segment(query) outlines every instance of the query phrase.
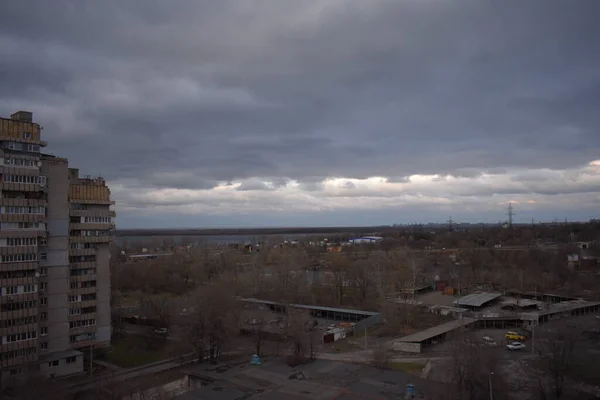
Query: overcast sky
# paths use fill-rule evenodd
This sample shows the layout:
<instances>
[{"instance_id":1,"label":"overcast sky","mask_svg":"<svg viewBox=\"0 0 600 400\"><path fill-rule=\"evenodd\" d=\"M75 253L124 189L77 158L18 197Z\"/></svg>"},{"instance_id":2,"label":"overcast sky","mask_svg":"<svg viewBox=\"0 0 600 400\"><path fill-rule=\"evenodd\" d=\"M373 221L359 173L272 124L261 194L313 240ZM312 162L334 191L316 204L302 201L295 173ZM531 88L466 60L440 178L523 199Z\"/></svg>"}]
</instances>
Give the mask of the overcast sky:
<instances>
[{"instance_id":1,"label":"overcast sky","mask_svg":"<svg viewBox=\"0 0 600 400\"><path fill-rule=\"evenodd\" d=\"M324 0L51 0L4 1L0 15L0 114L6 117L20 108L34 112L34 120L42 125L48 152L66 157L85 174L104 175L117 202L118 227L189 227L362 225L453 220L495 222L506 219L506 203L514 201L517 221L598 218L600 195L600 1Z\"/></svg>"}]
</instances>

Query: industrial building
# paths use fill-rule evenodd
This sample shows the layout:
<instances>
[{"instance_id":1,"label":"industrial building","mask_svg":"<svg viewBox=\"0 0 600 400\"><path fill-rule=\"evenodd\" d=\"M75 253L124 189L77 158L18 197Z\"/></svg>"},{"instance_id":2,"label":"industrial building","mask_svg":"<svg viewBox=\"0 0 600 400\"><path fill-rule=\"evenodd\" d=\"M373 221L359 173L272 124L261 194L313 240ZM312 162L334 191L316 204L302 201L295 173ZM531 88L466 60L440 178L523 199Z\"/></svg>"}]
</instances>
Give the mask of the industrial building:
<instances>
[{"instance_id":1,"label":"industrial building","mask_svg":"<svg viewBox=\"0 0 600 400\"><path fill-rule=\"evenodd\" d=\"M48 144L41 140L41 126L33 121L32 112L20 111L7 118L0 118L0 208L0 376L2 380L35 372L48 377L57 377L83 372L83 351L110 345L110 298L109 245L111 241L115 215L109 189L102 178L80 177L77 169L70 169L66 159L44 154L39 151Z\"/></svg>"}]
</instances>

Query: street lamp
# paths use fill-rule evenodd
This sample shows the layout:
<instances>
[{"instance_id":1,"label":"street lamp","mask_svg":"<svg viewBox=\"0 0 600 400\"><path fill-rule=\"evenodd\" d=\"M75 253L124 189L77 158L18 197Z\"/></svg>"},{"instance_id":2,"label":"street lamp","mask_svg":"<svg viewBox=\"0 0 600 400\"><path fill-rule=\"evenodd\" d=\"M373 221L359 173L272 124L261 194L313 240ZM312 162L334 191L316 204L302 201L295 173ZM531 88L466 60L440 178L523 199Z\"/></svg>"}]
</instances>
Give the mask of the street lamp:
<instances>
[{"instance_id":1,"label":"street lamp","mask_svg":"<svg viewBox=\"0 0 600 400\"><path fill-rule=\"evenodd\" d=\"M491 376L495 373L491 372L488 374L489 386L489 399L492 400L493 400L493 396L492 383Z\"/></svg>"}]
</instances>

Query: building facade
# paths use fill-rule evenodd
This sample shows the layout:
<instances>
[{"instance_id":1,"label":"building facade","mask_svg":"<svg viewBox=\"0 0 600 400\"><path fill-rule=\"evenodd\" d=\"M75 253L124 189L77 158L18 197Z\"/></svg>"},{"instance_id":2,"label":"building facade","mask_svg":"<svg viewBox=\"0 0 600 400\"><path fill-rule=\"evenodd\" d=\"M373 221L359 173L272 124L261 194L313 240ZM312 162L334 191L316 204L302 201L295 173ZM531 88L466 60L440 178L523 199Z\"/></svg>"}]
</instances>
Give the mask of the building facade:
<instances>
[{"instance_id":1,"label":"building facade","mask_svg":"<svg viewBox=\"0 0 600 400\"><path fill-rule=\"evenodd\" d=\"M47 144L41 138L41 127L32 121L32 113L20 111L7 118L0 118L0 360L1 380L34 372L51 378L83 372L83 352L110 344L110 291L109 246L111 242L115 213L111 208L110 191L102 178L80 177L77 169L70 169L66 159L43 154L40 150Z\"/></svg>"}]
</instances>

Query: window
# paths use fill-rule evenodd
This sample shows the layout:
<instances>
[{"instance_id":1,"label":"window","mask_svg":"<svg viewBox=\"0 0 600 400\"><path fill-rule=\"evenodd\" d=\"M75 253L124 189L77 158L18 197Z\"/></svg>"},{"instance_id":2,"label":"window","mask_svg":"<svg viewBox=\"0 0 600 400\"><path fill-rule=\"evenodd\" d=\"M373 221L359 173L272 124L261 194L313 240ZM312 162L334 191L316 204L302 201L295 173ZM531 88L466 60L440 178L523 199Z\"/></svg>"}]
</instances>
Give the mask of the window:
<instances>
[{"instance_id":1,"label":"window","mask_svg":"<svg viewBox=\"0 0 600 400\"><path fill-rule=\"evenodd\" d=\"M93 216L89 217L82 217L82 222L85 223L112 223L112 219L111 217L101 216Z\"/></svg>"},{"instance_id":2,"label":"window","mask_svg":"<svg viewBox=\"0 0 600 400\"><path fill-rule=\"evenodd\" d=\"M23 138L26 139L31 139L32 137L32 133L30 132L23 132Z\"/></svg>"},{"instance_id":3,"label":"window","mask_svg":"<svg viewBox=\"0 0 600 400\"><path fill-rule=\"evenodd\" d=\"M46 336L48 333L48 328L46 327L41 327L40 330L40 336Z\"/></svg>"},{"instance_id":4,"label":"window","mask_svg":"<svg viewBox=\"0 0 600 400\"><path fill-rule=\"evenodd\" d=\"M90 319L88 320L70 321L69 323L69 327L70 329L82 327L93 326L96 324L96 320L94 319Z\"/></svg>"},{"instance_id":5,"label":"window","mask_svg":"<svg viewBox=\"0 0 600 400\"><path fill-rule=\"evenodd\" d=\"M68 364L75 363L76 361L76 356L70 356L72 357L68 357L64 360L66 360L66 364Z\"/></svg>"},{"instance_id":6,"label":"window","mask_svg":"<svg viewBox=\"0 0 600 400\"><path fill-rule=\"evenodd\" d=\"M78 308L70 308L69 311L69 315L77 315L81 314L81 312L82 310Z\"/></svg>"},{"instance_id":7,"label":"window","mask_svg":"<svg viewBox=\"0 0 600 400\"><path fill-rule=\"evenodd\" d=\"M48 318L48 314L47 312L43 312L41 313L40 314L40 321L46 321Z\"/></svg>"},{"instance_id":8,"label":"window","mask_svg":"<svg viewBox=\"0 0 600 400\"><path fill-rule=\"evenodd\" d=\"M31 277L35 277L36 275L36 270L32 269L27 270L7 271L0 272L0 279L9 279L18 278Z\"/></svg>"},{"instance_id":9,"label":"window","mask_svg":"<svg viewBox=\"0 0 600 400\"><path fill-rule=\"evenodd\" d=\"M39 241L39 245L42 246L47 246L47 238L40 238Z\"/></svg>"},{"instance_id":10,"label":"window","mask_svg":"<svg viewBox=\"0 0 600 400\"><path fill-rule=\"evenodd\" d=\"M37 292L37 285L33 284L28 284L26 285L12 286L4 287L0 287L0 296L11 295L30 293L34 293Z\"/></svg>"},{"instance_id":11,"label":"window","mask_svg":"<svg viewBox=\"0 0 600 400\"><path fill-rule=\"evenodd\" d=\"M34 300L32 301L15 302L5 303L0 305L0 310L3 312L10 311L14 311L26 309L35 308L37 307L37 301Z\"/></svg>"},{"instance_id":12,"label":"window","mask_svg":"<svg viewBox=\"0 0 600 400\"><path fill-rule=\"evenodd\" d=\"M40 343L40 349L43 350L47 350L48 346L48 343L47 342L44 342Z\"/></svg>"},{"instance_id":13,"label":"window","mask_svg":"<svg viewBox=\"0 0 600 400\"><path fill-rule=\"evenodd\" d=\"M11 360L16 358L23 357L34 354L38 351L36 347L29 347L29 348L14 350L9 351L1 353L0 354L0 360Z\"/></svg>"},{"instance_id":14,"label":"window","mask_svg":"<svg viewBox=\"0 0 600 400\"><path fill-rule=\"evenodd\" d=\"M37 332L35 331L31 331L29 332L25 332L7 335L2 337L2 344L3 344L22 341L29 340L37 338Z\"/></svg>"},{"instance_id":15,"label":"window","mask_svg":"<svg viewBox=\"0 0 600 400\"><path fill-rule=\"evenodd\" d=\"M46 297L41 297L40 300L40 305L42 306L46 306L47 304L47 302L48 298Z\"/></svg>"},{"instance_id":16,"label":"window","mask_svg":"<svg viewBox=\"0 0 600 400\"><path fill-rule=\"evenodd\" d=\"M69 342L72 343L86 340L95 339L95 332L90 332L92 333L87 333L76 335L70 335L69 338Z\"/></svg>"},{"instance_id":17,"label":"window","mask_svg":"<svg viewBox=\"0 0 600 400\"><path fill-rule=\"evenodd\" d=\"M52 367L56 367L59 366L59 360L55 360L50 362L49 361L48 366L52 368Z\"/></svg>"},{"instance_id":18,"label":"window","mask_svg":"<svg viewBox=\"0 0 600 400\"><path fill-rule=\"evenodd\" d=\"M9 373L10 376L15 376L22 375L22 370L21 368L17 368L15 369L11 369Z\"/></svg>"},{"instance_id":19,"label":"window","mask_svg":"<svg viewBox=\"0 0 600 400\"><path fill-rule=\"evenodd\" d=\"M27 151L32 152L39 152L40 150L40 146L38 145L28 144L27 147Z\"/></svg>"},{"instance_id":20,"label":"window","mask_svg":"<svg viewBox=\"0 0 600 400\"><path fill-rule=\"evenodd\" d=\"M48 268L44 267L43 267L41 268L40 269L40 276L47 276L48 274Z\"/></svg>"},{"instance_id":21,"label":"window","mask_svg":"<svg viewBox=\"0 0 600 400\"><path fill-rule=\"evenodd\" d=\"M2 263L23 262L37 261L37 254L11 254L9 255L5 255L1 256L1 259L0 259Z\"/></svg>"},{"instance_id":22,"label":"window","mask_svg":"<svg viewBox=\"0 0 600 400\"><path fill-rule=\"evenodd\" d=\"M4 158L4 163L5 165L9 165L21 167L38 167L38 162L40 161L36 159L16 158Z\"/></svg>"},{"instance_id":23,"label":"window","mask_svg":"<svg viewBox=\"0 0 600 400\"><path fill-rule=\"evenodd\" d=\"M6 241L6 246L10 247L17 246L36 246L37 244L37 238L7 238ZM7 208L11 208L9 207L4 207Z\"/></svg>"},{"instance_id":24,"label":"window","mask_svg":"<svg viewBox=\"0 0 600 400\"><path fill-rule=\"evenodd\" d=\"M42 291L46 291L48 287L48 282L40 282L40 290Z\"/></svg>"},{"instance_id":25,"label":"window","mask_svg":"<svg viewBox=\"0 0 600 400\"><path fill-rule=\"evenodd\" d=\"M20 326L29 324L36 323L38 317L34 316L29 316L27 317L23 317L11 319L7 319L0 321L0 327L2 328L6 328L16 326Z\"/></svg>"},{"instance_id":26,"label":"window","mask_svg":"<svg viewBox=\"0 0 600 400\"><path fill-rule=\"evenodd\" d=\"M40 255L40 260L47 260L47 253L45 252L41 252Z\"/></svg>"}]
</instances>

